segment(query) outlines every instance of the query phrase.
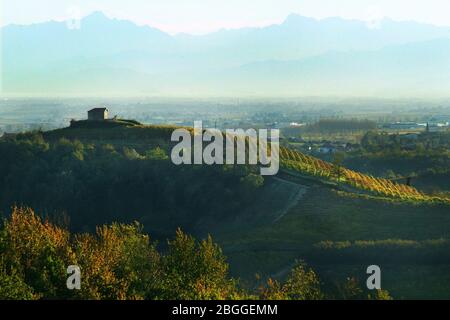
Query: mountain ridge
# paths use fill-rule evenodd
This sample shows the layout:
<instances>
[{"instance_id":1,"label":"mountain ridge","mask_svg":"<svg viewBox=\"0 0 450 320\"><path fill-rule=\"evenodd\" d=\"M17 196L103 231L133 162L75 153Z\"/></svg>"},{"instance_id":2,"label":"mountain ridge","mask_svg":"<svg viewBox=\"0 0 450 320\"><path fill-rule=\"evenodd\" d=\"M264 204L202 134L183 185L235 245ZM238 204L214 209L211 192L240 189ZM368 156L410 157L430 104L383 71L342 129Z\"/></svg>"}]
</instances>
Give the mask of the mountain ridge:
<instances>
[{"instance_id":1,"label":"mountain ridge","mask_svg":"<svg viewBox=\"0 0 450 320\"><path fill-rule=\"evenodd\" d=\"M402 92L406 95L419 92L443 95L448 94L450 80L436 81L436 70L446 70L449 63L445 56L450 54L448 46L425 47L432 41L445 41L450 38L450 28L407 22L397 22L390 20L382 20L377 28L370 28L362 21L333 18L319 20L293 14L288 16L283 23L263 27L223 30L200 36L186 35L171 35L150 26L140 26L127 20L111 19L102 13L97 12L82 19L80 29L71 30L62 22L52 22L23 26L7 26L2 28L3 44L3 93L22 94L44 92L81 94L93 92L116 92L138 94L148 91L174 95L182 93L223 95L250 94L297 95L309 94L380 95ZM304 64L328 56L324 64L329 68L317 67L311 71L311 78L302 79L303 72L293 75L297 82L292 82L292 69L285 73L267 66L269 74L261 78L257 71L252 74L244 74L250 65L270 61L285 61ZM355 85L354 91L349 87L329 91L330 83L340 83L340 75L332 72L352 65L355 53L360 57L362 66L379 66L376 73L358 75L346 72L346 82ZM410 70L411 79L393 75L399 67L395 64L385 62L389 59L410 62L402 64L405 70ZM383 74L390 74L389 81L393 88L381 85L386 80ZM428 69L420 66L431 61L435 67ZM333 54L347 57L339 59L332 58ZM68 79L61 83L53 79ZM284 90L287 82L290 90ZM110 79L111 74L117 75Z\"/></svg>"}]
</instances>

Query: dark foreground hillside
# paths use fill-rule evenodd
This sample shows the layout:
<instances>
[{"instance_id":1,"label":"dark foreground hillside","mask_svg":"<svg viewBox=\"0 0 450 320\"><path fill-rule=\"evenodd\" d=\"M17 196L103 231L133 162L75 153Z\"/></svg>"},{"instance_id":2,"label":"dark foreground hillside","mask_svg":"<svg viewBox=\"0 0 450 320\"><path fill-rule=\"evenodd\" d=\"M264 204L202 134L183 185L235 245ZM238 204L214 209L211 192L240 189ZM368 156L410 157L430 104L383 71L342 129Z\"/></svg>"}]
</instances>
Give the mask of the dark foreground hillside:
<instances>
[{"instance_id":1,"label":"dark foreground hillside","mask_svg":"<svg viewBox=\"0 0 450 320\"><path fill-rule=\"evenodd\" d=\"M12 205L26 206L72 232L95 232L97 226L115 222L128 224L138 221L143 224L143 231L159 241L158 250L168 250L166 239L172 238L178 227L198 237L204 238L210 233L221 247L230 264L230 273L241 280L242 287L252 289L269 277L284 280L297 260L304 260L315 269L329 291L335 290L350 277L363 284L367 276L364 268L373 264L379 265L383 273L383 288L389 290L395 298L450 298L450 224L449 205L441 201L413 200L408 198L384 197L357 192L324 182L322 176L316 178L310 171L307 178L288 179L283 175L262 178L255 166L174 166L168 158L170 128L133 125L110 128L72 128L43 133L31 133L5 137L0 140L0 208L4 217L10 217Z\"/></svg>"}]
</instances>

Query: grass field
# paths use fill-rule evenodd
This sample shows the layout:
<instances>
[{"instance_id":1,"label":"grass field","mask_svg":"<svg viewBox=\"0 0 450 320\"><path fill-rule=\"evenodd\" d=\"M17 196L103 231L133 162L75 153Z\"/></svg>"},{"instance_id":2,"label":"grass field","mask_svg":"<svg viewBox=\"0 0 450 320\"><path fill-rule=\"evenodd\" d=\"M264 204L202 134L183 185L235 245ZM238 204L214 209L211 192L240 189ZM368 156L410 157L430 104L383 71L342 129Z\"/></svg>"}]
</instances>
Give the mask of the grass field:
<instances>
[{"instance_id":1,"label":"grass field","mask_svg":"<svg viewBox=\"0 0 450 320\"><path fill-rule=\"evenodd\" d=\"M260 211L251 219L244 214L241 221L236 220L231 223L209 224L205 226L221 245L229 259L233 274L240 277L244 283L250 285L254 283L256 273L265 276L283 277L297 259L302 259L317 269L322 277L334 281L352 276L362 280L366 279L365 268L372 264L380 265L382 271L383 287L391 292L394 298L450 298L450 223L449 206L440 204L410 203L349 197L322 186L314 186L294 187L291 183L278 180L269 181L254 208L247 211ZM279 220L269 204L273 201L288 204L289 192L292 198L302 187L306 191L290 209ZM324 242L329 243L331 248L324 248L320 246Z\"/></svg>"}]
</instances>

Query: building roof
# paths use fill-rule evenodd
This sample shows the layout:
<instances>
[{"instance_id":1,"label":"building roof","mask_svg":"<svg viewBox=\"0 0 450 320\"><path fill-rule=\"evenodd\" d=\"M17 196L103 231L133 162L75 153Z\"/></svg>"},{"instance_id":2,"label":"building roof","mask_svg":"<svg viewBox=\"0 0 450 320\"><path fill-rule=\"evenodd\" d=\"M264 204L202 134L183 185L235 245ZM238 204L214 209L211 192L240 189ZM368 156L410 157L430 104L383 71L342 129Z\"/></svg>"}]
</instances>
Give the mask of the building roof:
<instances>
[{"instance_id":1,"label":"building roof","mask_svg":"<svg viewBox=\"0 0 450 320\"><path fill-rule=\"evenodd\" d=\"M108 109L106 108L94 108L88 111L89 112L102 111L100 112L108 111Z\"/></svg>"}]
</instances>

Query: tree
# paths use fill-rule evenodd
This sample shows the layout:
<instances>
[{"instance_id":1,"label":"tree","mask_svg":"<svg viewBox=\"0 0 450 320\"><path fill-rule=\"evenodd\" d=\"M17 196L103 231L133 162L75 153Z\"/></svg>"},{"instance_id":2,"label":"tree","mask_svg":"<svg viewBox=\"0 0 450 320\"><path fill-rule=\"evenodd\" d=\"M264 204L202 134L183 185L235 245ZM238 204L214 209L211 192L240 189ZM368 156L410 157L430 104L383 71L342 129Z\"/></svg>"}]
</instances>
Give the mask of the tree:
<instances>
[{"instance_id":1,"label":"tree","mask_svg":"<svg viewBox=\"0 0 450 320\"><path fill-rule=\"evenodd\" d=\"M332 168L332 172L338 183L339 183L343 174L343 169L342 164L344 157L343 153L338 152L334 154L333 159L333 163L332 161L333 166Z\"/></svg>"},{"instance_id":2,"label":"tree","mask_svg":"<svg viewBox=\"0 0 450 320\"><path fill-rule=\"evenodd\" d=\"M156 147L156 148L149 150L145 153L146 158L150 160L168 160L169 158L165 150L160 148L161 147Z\"/></svg>"},{"instance_id":3,"label":"tree","mask_svg":"<svg viewBox=\"0 0 450 320\"><path fill-rule=\"evenodd\" d=\"M298 265L293 268L289 277L284 285L285 290L289 299L296 300L319 300L323 298L323 295L320 288L320 281L316 273L310 268L308 268L304 262L300 262Z\"/></svg>"},{"instance_id":4,"label":"tree","mask_svg":"<svg viewBox=\"0 0 450 320\"><path fill-rule=\"evenodd\" d=\"M379 289L378 291L377 289L374 295L369 294L369 300L393 300L393 299L390 295L390 294L387 290Z\"/></svg>"},{"instance_id":5,"label":"tree","mask_svg":"<svg viewBox=\"0 0 450 320\"><path fill-rule=\"evenodd\" d=\"M320 281L316 273L303 262L298 262L291 271L291 272L286 281L282 284L275 280L269 278L265 287L260 288L260 298L266 300L320 300L324 297L320 287Z\"/></svg>"},{"instance_id":6,"label":"tree","mask_svg":"<svg viewBox=\"0 0 450 320\"><path fill-rule=\"evenodd\" d=\"M228 277L228 265L220 247L214 242L210 236L205 240L198 242L192 237L187 235L178 229L174 240L168 242L168 251L162 260L164 276L160 298L167 299L230 299L239 295L236 289L234 280Z\"/></svg>"},{"instance_id":7,"label":"tree","mask_svg":"<svg viewBox=\"0 0 450 320\"><path fill-rule=\"evenodd\" d=\"M78 298L89 299L139 299L152 298L160 276L160 257L155 245L151 243L149 237L142 233L142 226L137 223L130 225L119 224L115 223L110 226L98 227L95 235L85 234L76 236L74 244L78 262L83 274L83 285L80 292L75 292Z\"/></svg>"},{"instance_id":8,"label":"tree","mask_svg":"<svg viewBox=\"0 0 450 320\"><path fill-rule=\"evenodd\" d=\"M353 300L393 300L388 291L383 289L377 290L373 292L367 290L363 290L360 284L356 278L352 277L346 279L345 283L337 286L338 292L338 299Z\"/></svg>"},{"instance_id":9,"label":"tree","mask_svg":"<svg viewBox=\"0 0 450 320\"><path fill-rule=\"evenodd\" d=\"M30 286L26 284L24 278L18 273L16 269L8 268L3 262L3 258L0 261L0 300L33 300L39 298L39 295L35 294L33 290Z\"/></svg>"},{"instance_id":10,"label":"tree","mask_svg":"<svg viewBox=\"0 0 450 320\"><path fill-rule=\"evenodd\" d=\"M10 219L5 221L1 237L0 252L2 257L4 269L2 274L4 281L8 282L13 280L17 281L19 289L26 292L31 292L26 289L27 286L31 287L36 295L45 298L66 298L68 293L65 286L66 276L66 268L73 260L74 256L69 244L69 233L65 230L59 227L53 225L48 221L44 221L30 209L14 207Z\"/></svg>"},{"instance_id":11,"label":"tree","mask_svg":"<svg viewBox=\"0 0 450 320\"><path fill-rule=\"evenodd\" d=\"M169 241L166 254L160 254L156 249L156 244L151 242L149 236L142 232L143 228L139 223L127 224L115 223L98 227L95 233L76 234L72 235L65 229L40 218L33 210L25 208L14 208L10 218L5 220L0 231L0 299L104 299L111 300L128 299L188 299L192 300L215 299L253 299L292 300L315 300L324 298L320 281L316 273L302 262L296 264L284 282L271 279L259 290L259 297L239 288L237 281L228 275L229 266L221 249L210 237L202 241L198 241L178 229L174 239ZM346 299L367 299L387 300L392 299L387 291L383 290L372 292L363 291L355 279L351 278L340 288L339 297ZM81 271L81 290L69 290L66 286L67 275L66 270L69 265L77 265Z\"/></svg>"}]
</instances>

